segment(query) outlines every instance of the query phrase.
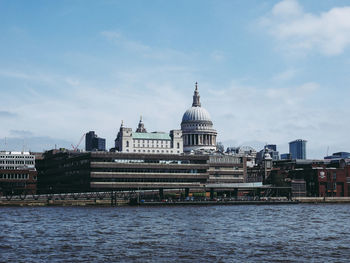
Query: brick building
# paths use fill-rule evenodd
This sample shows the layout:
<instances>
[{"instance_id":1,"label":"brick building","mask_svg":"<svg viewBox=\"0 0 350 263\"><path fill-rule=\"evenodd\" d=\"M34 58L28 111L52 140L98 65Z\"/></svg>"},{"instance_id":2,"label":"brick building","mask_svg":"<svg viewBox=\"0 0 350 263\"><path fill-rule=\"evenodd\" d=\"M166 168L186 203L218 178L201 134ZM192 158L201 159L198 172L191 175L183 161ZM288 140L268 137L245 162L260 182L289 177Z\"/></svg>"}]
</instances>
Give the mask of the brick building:
<instances>
[{"instance_id":1,"label":"brick building","mask_svg":"<svg viewBox=\"0 0 350 263\"><path fill-rule=\"evenodd\" d=\"M337 160L290 160L274 161L274 167L269 176L266 182L282 186L290 185L292 188L292 192L293 196L327 197L346 197L350 196L350 159L341 159Z\"/></svg>"}]
</instances>

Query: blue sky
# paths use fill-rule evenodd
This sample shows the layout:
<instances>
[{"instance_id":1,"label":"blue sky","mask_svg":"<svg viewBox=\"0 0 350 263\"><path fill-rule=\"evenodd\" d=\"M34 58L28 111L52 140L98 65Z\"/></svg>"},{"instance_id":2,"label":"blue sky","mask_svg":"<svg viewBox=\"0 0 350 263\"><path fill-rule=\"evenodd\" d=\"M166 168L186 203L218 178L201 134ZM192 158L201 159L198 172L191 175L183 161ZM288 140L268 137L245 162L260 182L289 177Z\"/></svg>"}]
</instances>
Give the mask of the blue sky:
<instances>
[{"instance_id":1,"label":"blue sky","mask_svg":"<svg viewBox=\"0 0 350 263\"><path fill-rule=\"evenodd\" d=\"M350 151L348 116L350 112L348 104L350 92L350 1L299 1L295 0L273 1L102 1L0 1L0 149L41 151L55 147L66 147L77 143L84 132L95 130L99 136L107 138L107 147L112 147L122 119L127 126L135 128L141 114L149 131L167 131L180 127L182 115L191 104L194 84L198 80L202 104L210 113L220 141L226 146L250 145L259 150L266 143L276 143L281 153L288 152L288 141L300 138L308 140L307 150L309 158L322 158L327 152Z\"/></svg>"}]
</instances>

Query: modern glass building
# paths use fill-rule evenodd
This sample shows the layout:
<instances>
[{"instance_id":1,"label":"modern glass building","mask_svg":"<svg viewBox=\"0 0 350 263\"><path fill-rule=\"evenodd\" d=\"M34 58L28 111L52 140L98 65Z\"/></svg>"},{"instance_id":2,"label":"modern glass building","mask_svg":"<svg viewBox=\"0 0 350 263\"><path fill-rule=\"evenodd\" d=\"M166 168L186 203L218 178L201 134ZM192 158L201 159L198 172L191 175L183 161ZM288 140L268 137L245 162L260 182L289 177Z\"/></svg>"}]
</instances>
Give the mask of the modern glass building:
<instances>
[{"instance_id":1,"label":"modern glass building","mask_svg":"<svg viewBox=\"0 0 350 263\"><path fill-rule=\"evenodd\" d=\"M306 140L298 139L291 142L289 142L289 152L291 156L291 159L306 159Z\"/></svg>"},{"instance_id":2,"label":"modern glass building","mask_svg":"<svg viewBox=\"0 0 350 263\"><path fill-rule=\"evenodd\" d=\"M97 136L94 131L89 131L91 132L86 133L85 138L85 150L88 151L105 151L105 139Z\"/></svg>"}]
</instances>

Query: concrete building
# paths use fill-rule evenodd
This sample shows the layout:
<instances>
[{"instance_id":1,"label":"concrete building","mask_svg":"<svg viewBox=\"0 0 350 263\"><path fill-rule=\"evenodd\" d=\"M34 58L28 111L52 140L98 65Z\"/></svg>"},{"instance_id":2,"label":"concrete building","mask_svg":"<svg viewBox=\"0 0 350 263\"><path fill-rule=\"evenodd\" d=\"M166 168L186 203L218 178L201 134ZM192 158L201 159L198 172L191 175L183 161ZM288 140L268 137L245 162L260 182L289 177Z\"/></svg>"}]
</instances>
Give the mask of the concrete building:
<instances>
[{"instance_id":1,"label":"concrete building","mask_svg":"<svg viewBox=\"0 0 350 263\"><path fill-rule=\"evenodd\" d=\"M44 158L37 163L38 175L38 188L41 193L81 192L100 191L123 190L171 189L196 189L204 186L209 177L207 160L209 159L209 155L195 155L163 154L108 152L87 152L83 153L72 151L63 150L52 150L44 153Z\"/></svg>"},{"instance_id":2,"label":"concrete building","mask_svg":"<svg viewBox=\"0 0 350 263\"><path fill-rule=\"evenodd\" d=\"M85 136L85 150L88 151L104 151L106 150L105 143L105 139L97 136L94 131L89 131Z\"/></svg>"},{"instance_id":3,"label":"concrete building","mask_svg":"<svg viewBox=\"0 0 350 263\"><path fill-rule=\"evenodd\" d=\"M246 183L247 167L247 158L229 155L217 154L161 154L110 152L80 152L62 149L48 151L43 154L43 158L37 162L38 178L38 189L39 193L90 192L94 191L129 190L149 190L172 189L177 192L181 191L192 192L198 191L202 192L214 187L209 185L219 185L222 187L234 184L236 189L238 184ZM252 180L249 182L257 182Z\"/></svg>"},{"instance_id":4,"label":"concrete building","mask_svg":"<svg viewBox=\"0 0 350 263\"><path fill-rule=\"evenodd\" d=\"M27 152L18 152L0 151L0 195L15 194L35 194L36 192L37 172L35 168L35 156Z\"/></svg>"},{"instance_id":5,"label":"concrete building","mask_svg":"<svg viewBox=\"0 0 350 263\"><path fill-rule=\"evenodd\" d=\"M306 140L298 139L291 142L289 142L289 152L291 156L291 159L306 159Z\"/></svg>"},{"instance_id":6,"label":"concrete building","mask_svg":"<svg viewBox=\"0 0 350 263\"><path fill-rule=\"evenodd\" d=\"M9 170L10 169L14 170L23 169L27 169L29 168L34 169L35 167L35 156L31 154L28 152L17 152L5 151L1 151L0 154L0 169L5 169Z\"/></svg>"},{"instance_id":7,"label":"concrete building","mask_svg":"<svg viewBox=\"0 0 350 263\"><path fill-rule=\"evenodd\" d=\"M208 159L209 168L208 173L209 171L209 176L208 183L220 184L229 183L243 183L246 181L247 161L247 157L240 156L227 155L221 154L223 155L209 155L209 161Z\"/></svg>"},{"instance_id":8,"label":"concrete building","mask_svg":"<svg viewBox=\"0 0 350 263\"><path fill-rule=\"evenodd\" d=\"M226 151L226 154L229 155L233 155L237 157L243 157L245 158L247 167L253 167L256 165L256 161L257 153L255 149L249 146L241 146L237 147L228 147Z\"/></svg>"},{"instance_id":9,"label":"concrete building","mask_svg":"<svg viewBox=\"0 0 350 263\"><path fill-rule=\"evenodd\" d=\"M124 127L123 121L115 140L115 150L119 152L130 153L155 154L179 154L183 153L183 149L182 130L171 130L170 133L158 132L149 132L145 129L144 124L141 118L137 128L134 133L131 128Z\"/></svg>"},{"instance_id":10,"label":"concrete building","mask_svg":"<svg viewBox=\"0 0 350 263\"><path fill-rule=\"evenodd\" d=\"M201 106L197 83L196 83L194 92L193 99L192 107L187 110L184 114L182 119L181 126L183 141L184 152L199 151L216 151L216 139L217 133L213 126L209 113Z\"/></svg>"}]
</instances>

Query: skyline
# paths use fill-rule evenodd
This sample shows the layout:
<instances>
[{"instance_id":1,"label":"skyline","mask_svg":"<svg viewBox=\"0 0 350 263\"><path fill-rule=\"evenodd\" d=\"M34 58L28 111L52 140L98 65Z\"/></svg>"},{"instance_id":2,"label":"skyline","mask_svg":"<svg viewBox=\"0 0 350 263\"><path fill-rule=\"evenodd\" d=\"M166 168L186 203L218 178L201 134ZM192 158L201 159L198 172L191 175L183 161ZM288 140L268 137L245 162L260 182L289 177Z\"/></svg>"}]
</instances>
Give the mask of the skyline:
<instances>
[{"instance_id":1,"label":"skyline","mask_svg":"<svg viewBox=\"0 0 350 263\"><path fill-rule=\"evenodd\" d=\"M218 140L226 146L250 145L259 151L264 144L277 144L280 153L288 152L288 142L299 138L307 140L307 158L323 158L328 152L350 151L350 142L346 141L349 124L345 121L350 112L347 102L350 80L349 70L350 62L350 4L346 1L285 1L251 1L247 3L228 1L179 1L175 3L158 1L147 2L137 1L124 2L118 1L80 1L44 2L0 1L1 24L0 29L0 87L2 102L0 109L0 149L4 149L4 139L16 141L20 148L24 144L31 150L40 150L77 144L83 133L93 130L101 137L106 138L107 147L111 149L122 119L126 126L135 129L142 114L147 131L167 131L179 128L183 113L191 106L194 84L197 80L203 108L208 110L218 134Z\"/></svg>"}]
</instances>

